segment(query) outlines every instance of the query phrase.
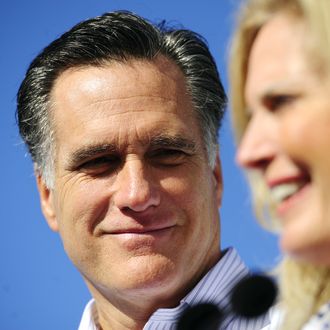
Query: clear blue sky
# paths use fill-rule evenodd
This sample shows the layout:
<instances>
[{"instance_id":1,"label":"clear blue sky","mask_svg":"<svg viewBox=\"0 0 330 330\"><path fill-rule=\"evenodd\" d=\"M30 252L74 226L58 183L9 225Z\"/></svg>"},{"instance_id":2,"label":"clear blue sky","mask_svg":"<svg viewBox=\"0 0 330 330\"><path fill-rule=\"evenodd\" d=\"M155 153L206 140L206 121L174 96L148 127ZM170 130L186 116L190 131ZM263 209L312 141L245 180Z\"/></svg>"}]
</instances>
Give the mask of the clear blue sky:
<instances>
[{"instance_id":1,"label":"clear blue sky","mask_svg":"<svg viewBox=\"0 0 330 330\"><path fill-rule=\"evenodd\" d=\"M36 0L1 0L0 41L1 45L0 58L1 83L0 88L0 137L2 153L1 170L1 195L0 220L1 225L0 254L1 261L0 280L0 329L7 330L70 330L77 328L83 308L90 296L78 272L71 264L64 252L59 237L48 228L39 208L39 201L33 175L32 164L18 135L15 122L16 92L30 62L43 47L79 21L113 10L120 9L130 10L155 22L165 19L174 23L180 23L185 27L200 33L207 39L215 58L226 89L227 89L226 66L228 51L228 43L234 19L234 11L239 0L165 0L58 0L54 1ZM268 269L273 265L278 254L277 239L259 228L254 219L251 210L248 189L243 176L234 163L234 147L230 130L229 117L227 116L220 137L225 193L221 211L222 225L222 248L232 245L237 248L246 263L253 269Z\"/></svg>"}]
</instances>

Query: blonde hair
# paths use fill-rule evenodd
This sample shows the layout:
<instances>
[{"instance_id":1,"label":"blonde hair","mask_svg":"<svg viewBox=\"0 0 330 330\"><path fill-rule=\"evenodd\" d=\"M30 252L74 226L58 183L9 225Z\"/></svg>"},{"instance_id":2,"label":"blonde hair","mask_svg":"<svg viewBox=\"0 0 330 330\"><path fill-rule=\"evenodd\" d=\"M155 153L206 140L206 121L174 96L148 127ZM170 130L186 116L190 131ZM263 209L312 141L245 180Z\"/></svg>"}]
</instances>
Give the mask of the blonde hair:
<instances>
[{"instance_id":1,"label":"blonde hair","mask_svg":"<svg viewBox=\"0 0 330 330\"><path fill-rule=\"evenodd\" d=\"M246 0L240 10L236 29L232 39L229 68L230 94L230 102L232 121L236 139L239 144L249 120L246 108L244 93L250 50L259 31L275 14L284 13L295 19L303 21L309 34L306 43L306 55L312 68L320 73L329 75L330 71L330 0ZM322 267L302 262L286 257L279 267L279 282L281 290L281 302L284 312L283 329L295 330L300 328L320 306L330 299L330 267ZM280 227L272 211L272 202L268 195L268 191L260 177L256 175L252 176L248 174L248 177L252 191L256 215L262 225L273 231L277 231Z\"/></svg>"}]
</instances>

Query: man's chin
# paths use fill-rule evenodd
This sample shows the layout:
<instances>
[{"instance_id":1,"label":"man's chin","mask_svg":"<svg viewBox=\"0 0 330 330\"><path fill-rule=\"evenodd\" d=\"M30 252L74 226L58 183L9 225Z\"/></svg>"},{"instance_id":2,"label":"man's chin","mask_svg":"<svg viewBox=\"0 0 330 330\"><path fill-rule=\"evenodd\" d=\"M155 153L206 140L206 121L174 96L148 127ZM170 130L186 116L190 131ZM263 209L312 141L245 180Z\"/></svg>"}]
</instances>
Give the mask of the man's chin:
<instances>
[{"instance_id":1,"label":"man's chin","mask_svg":"<svg viewBox=\"0 0 330 330\"><path fill-rule=\"evenodd\" d=\"M113 263L107 267L105 262L101 264L103 269L92 273L89 272L85 279L89 286L96 282L105 290L112 288L116 288L117 291L131 292L135 291L137 293L141 290L145 294L154 290L159 292L163 290L163 294L172 287L175 287L175 284L179 282L180 273L176 267L175 261L161 254L154 253L152 254L143 254L131 257L125 262L115 264ZM96 269L96 267L91 267L90 269Z\"/></svg>"}]
</instances>

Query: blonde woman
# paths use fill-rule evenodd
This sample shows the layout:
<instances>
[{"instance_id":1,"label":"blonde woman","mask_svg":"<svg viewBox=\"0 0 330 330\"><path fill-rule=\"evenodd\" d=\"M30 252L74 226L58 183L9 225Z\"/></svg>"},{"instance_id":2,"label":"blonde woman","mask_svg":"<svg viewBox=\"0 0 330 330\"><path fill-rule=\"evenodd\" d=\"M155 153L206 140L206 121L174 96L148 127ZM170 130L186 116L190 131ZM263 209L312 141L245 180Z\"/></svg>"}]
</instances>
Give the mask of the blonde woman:
<instances>
[{"instance_id":1,"label":"blonde woman","mask_svg":"<svg viewBox=\"0 0 330 330\"><path fill-rule=\"evenodd\" d=\"M283 318L281 328L290 330L301 329L330 329L330 110L330 0L251 0L245 2L240 12L238 24L233 39L231 53L230 73L232 118L238 144L237 161L248 173L254 197L256 214L263 223L273 230L280 230L280 245L284 255L283 260L279 268L279 281L281 289L280 306Z\"/></svg>"}]
</instances>

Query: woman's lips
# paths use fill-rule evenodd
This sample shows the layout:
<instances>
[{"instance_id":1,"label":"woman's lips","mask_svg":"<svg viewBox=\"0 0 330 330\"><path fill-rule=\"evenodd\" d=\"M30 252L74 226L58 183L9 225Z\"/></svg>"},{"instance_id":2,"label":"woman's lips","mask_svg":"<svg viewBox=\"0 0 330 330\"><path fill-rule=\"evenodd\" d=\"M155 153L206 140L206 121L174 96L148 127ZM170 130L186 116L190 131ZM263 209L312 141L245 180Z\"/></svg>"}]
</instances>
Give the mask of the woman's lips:
<instances>
[{"instance_id":1,"label":"woman's lips","mask_svg":"<svg viewBox=\"0 0 330 330\"><path fill-rule=\"evenodd\" d=\"M289 213L290 212L298 207L305 206L308 201L306 200L306 196L310 190L311 188L311 183L303 183L305 184L300 184L296 186L296 189L292 189L291 193L285 196L286 197L276 201L277 206L276 209L277 215L281 218L285 218Z\"/></svg>"},{"instance_id":2,"label":"woman's lips","mask_svg":"<svg viewBox=\"0 0 330 330\"><path fill-rule=\"evenodd\" d=\"M290 182L277 185L272 187L270 191L271 192L272 200L276 202L276 203L280 203L294 195L298 192L304 187L306 183L304 182L299 181L297 182Z\"/></svg>"},{"instance_id":3,"label":"woman's lips","mask_svg":"<svg viewBox=\"0 0 330 330\"><path fill-rule=\"evenodd\" d=\"M274 179L267 182L269 188L272 201L276 203L276 209L277 215L281 218L285 216L290 210L300 205L300 203L306 203L305 197L307 192L311 189L311 178L307 172L302 172L298 174L293 176L282 176Z\"/></svg>"}]
</instances>

